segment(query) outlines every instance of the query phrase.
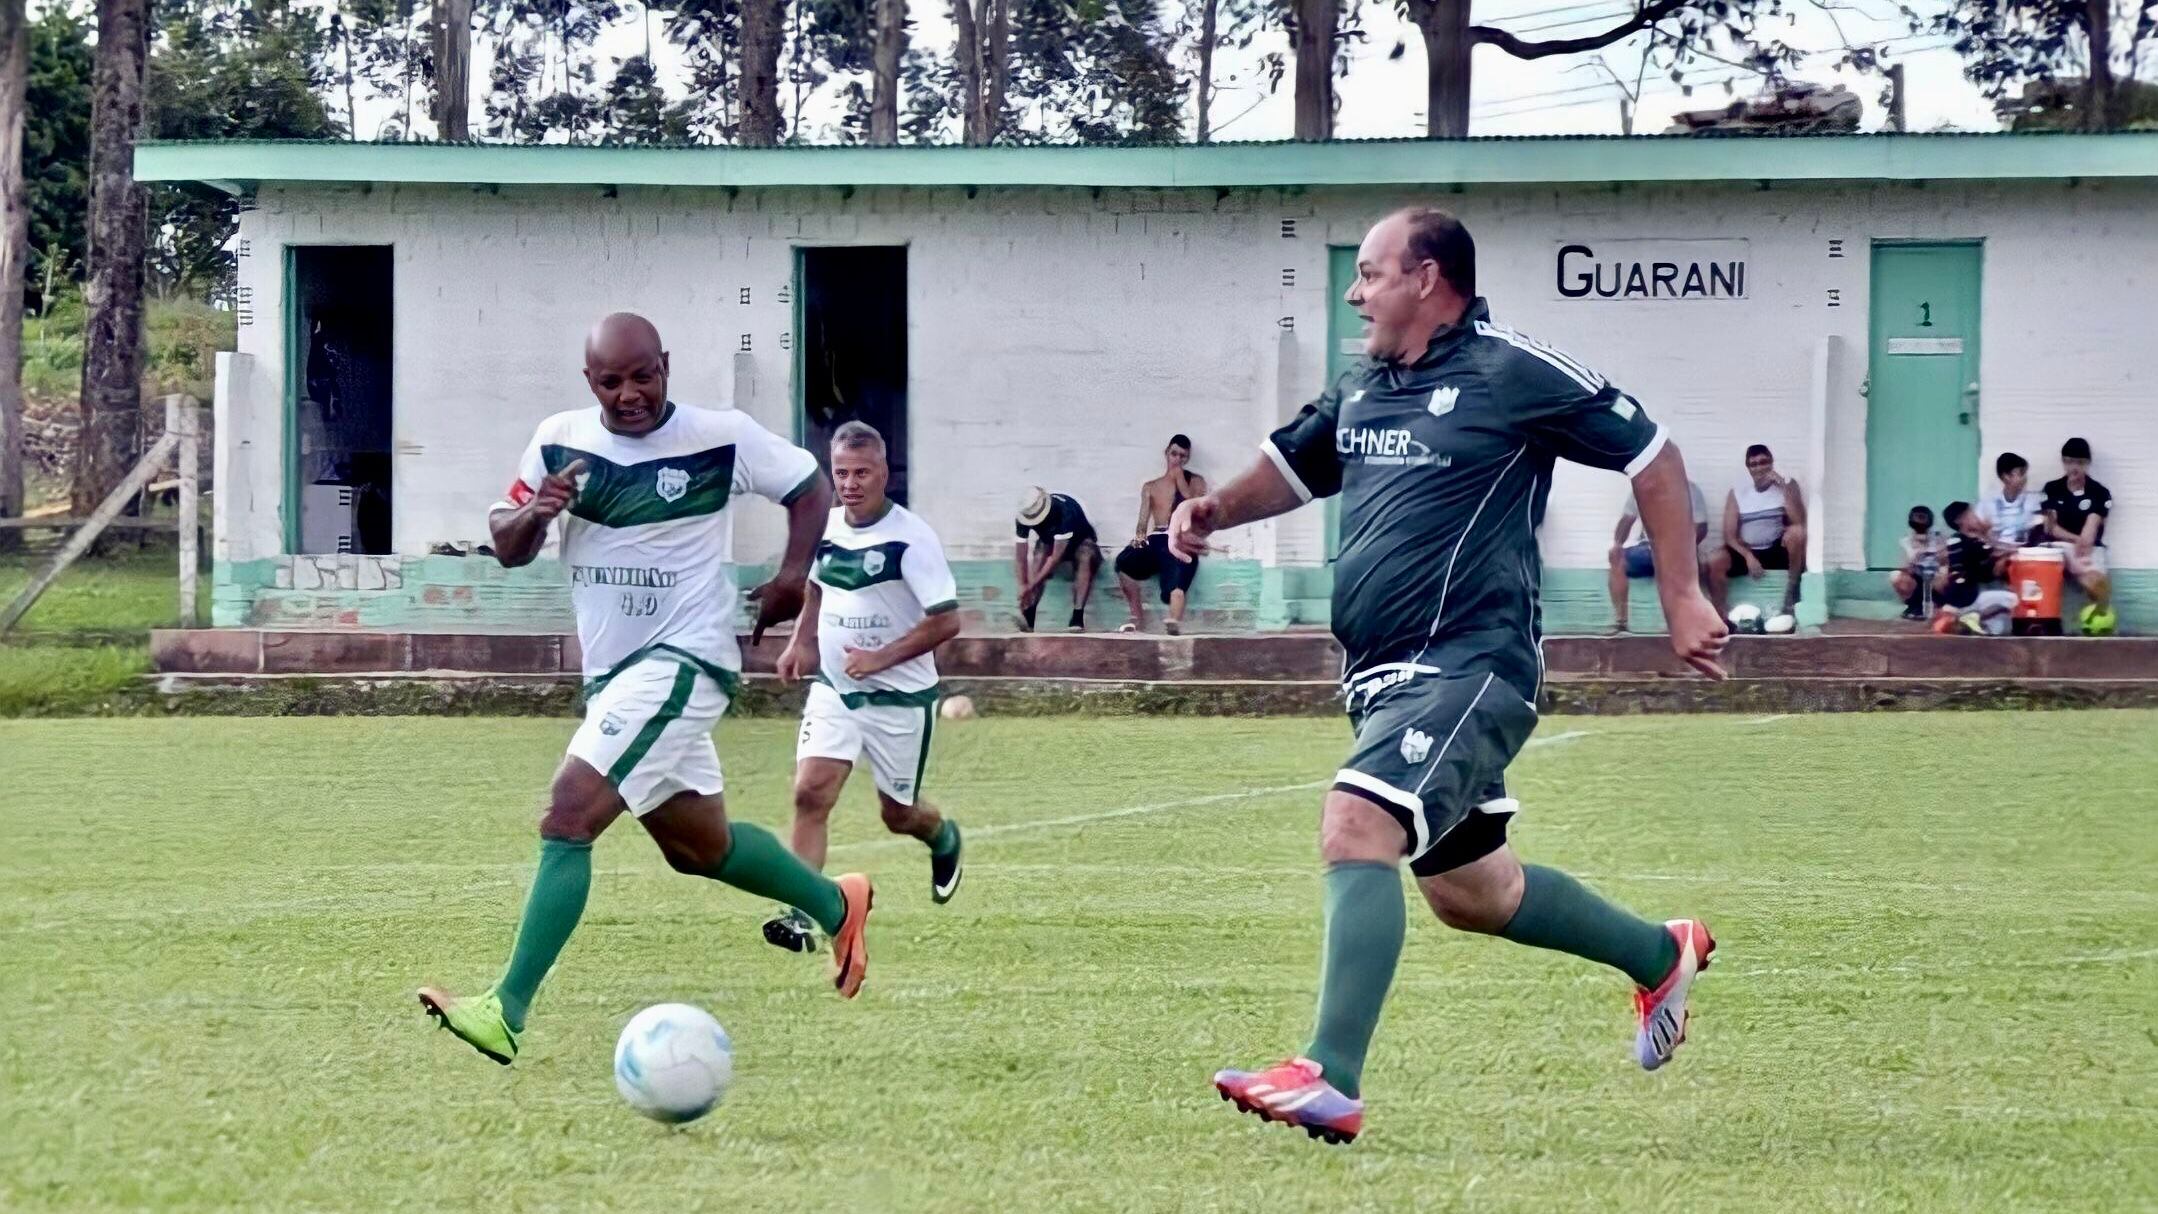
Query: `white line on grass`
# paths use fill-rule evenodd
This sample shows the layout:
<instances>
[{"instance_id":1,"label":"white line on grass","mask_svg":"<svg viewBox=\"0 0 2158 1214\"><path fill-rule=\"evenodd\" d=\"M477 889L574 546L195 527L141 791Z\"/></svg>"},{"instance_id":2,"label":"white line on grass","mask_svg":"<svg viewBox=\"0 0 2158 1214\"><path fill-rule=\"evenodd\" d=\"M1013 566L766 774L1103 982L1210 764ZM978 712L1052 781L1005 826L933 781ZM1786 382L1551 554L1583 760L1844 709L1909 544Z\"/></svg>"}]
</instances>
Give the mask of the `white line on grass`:
<instances>
[{"instance_id":1,"label":"white line on grass","mask_svg":"<svg viewBox=\"0 0 2158 1214\"><path fill-rule=\"evenodd\" d=\"M1756 726L1770 724L1788 719L1795 714L1784 713L1758 717L1738 722L1741 726Z\"/></svg>"},{"instance_id":2,"label":"white line on grass","mask_svg":"<svg viewBox=\"0 0 2158 1214\"><path fill-rule=\"evenodd\" d=\"M1318 780L1292 784L1228 792L1113 809L1044 820L980 826L967 830L971 839L1078 825L1295 792L1310 791L1331 786L1332 780ZM852 853L919 844L913 839L878 839L831 847L830 853ZM1595 731L1571 730L1547 737L1530 739L1523 750L1564 743L1591 735Z\"/></svg>"}]
</instances>

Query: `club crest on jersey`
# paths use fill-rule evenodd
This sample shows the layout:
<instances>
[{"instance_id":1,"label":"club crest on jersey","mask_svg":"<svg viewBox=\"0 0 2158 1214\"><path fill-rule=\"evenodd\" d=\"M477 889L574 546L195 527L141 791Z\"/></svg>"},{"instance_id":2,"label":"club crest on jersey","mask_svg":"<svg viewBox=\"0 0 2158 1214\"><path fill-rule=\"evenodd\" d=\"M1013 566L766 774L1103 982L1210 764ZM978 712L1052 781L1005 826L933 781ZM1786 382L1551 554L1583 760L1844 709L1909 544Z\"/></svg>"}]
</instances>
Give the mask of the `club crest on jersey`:
<instances>
[{"instance_id":1,"label":"club crest on jersey","mask_svg":"<svg viewBox=\"0 0 2158 1214\"><path fill-rule=\"evenodd\" d=\"M1432 742L1430 735L1412 727L1404 734L1400 746L1400 753L1405 761L1414 764L1423 762L1430 750Z\"/></svg>"},{"instance_id":2,"label":"club crest on jersey","mask_svg":"<svg viewBox=\"0 0 2158 1214\"><path fill-rule=\"evenodd\" d=\"M865 575L873 577L881 573L885 567L886 561L885 554L881 551L872 549L864 553L862 565Z\"/></svg>"},{"instance_id":3,"label":"club crest on jersey","mask_svg":"<svg viewBox=\"0 0 2158 1214\"><path fill-rule=\"evenodd\" d=\"M1433 417L1443 417L1452 411L1456 406L1460 392L1458 387L1444 386L1433 391L1427 404L1427 410Z\"/></svg>"},{"instance_id":4,"label":"club crest on jersey","mask_svg":"<svg viewBox=\"0 0 2158 1214\"><path fill-rule=\"evenodd\" d=\"M659 497L664 501L673 502L682 498L688 489L689 481L689 474L681 469L670 467L661 467L656 474L655 488Z\"/></svg>"},{"instance_id":5,"label":"club crest on jersey","mask_svg":"<svg viewBox=\"0 0 2158 1214\"><path fill-rule=\"evenodd\" d=\"M610 712L603 717L600 726L601 732L607 736L616 736L620 734L626 723L623 719L614 713Z\"/></svg>"}]
</instances>

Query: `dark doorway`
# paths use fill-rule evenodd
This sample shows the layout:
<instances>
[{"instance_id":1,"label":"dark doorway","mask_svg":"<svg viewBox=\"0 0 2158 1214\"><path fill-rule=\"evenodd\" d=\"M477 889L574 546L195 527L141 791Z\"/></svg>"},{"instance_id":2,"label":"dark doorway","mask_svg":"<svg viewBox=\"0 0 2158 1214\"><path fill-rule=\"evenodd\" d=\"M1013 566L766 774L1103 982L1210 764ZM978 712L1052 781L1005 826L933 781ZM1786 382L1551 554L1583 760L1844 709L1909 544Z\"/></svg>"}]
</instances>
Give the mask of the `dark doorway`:
<instances>
[{"instance_id":1,"label":"dark doorway","mask_svg":"<svg viewBox=\"0 0 2158 1214\"><path fill-rule=\"evenodd\" d=\"M858 419L875 427L886 440L890 470L889 496L904 505L907 501L908 465L906 390L907 380L906 256L904 247L832 247L798 249L801 301L799 341L802 355L799 394L803 420L803 442L827 465L830 435L841 423Z\"/></svg>"},{"instance_id":2,"label":"dark doorway","mask_svg":"<svg viewBox=\"0 0 2158 1214\"><path fill-rule=\"evenodd\" d=\"M296 553L391 553L391 515L393 272L390 246L294 246L289 249L287 375L292 440L288 440L288 544Z\"/></svg>"}]
</instances>

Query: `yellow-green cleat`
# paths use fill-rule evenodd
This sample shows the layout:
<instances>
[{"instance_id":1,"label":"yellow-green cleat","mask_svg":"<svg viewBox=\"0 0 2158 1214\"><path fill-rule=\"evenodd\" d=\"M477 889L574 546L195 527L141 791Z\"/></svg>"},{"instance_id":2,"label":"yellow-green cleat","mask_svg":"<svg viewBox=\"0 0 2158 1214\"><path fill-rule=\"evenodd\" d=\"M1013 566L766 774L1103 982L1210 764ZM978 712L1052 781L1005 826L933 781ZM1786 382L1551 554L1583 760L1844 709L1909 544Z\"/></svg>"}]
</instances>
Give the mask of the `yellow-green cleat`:
<instances>
[{"instance_id":1,"label":"yellow-green cleat","mask_svg":"<svg viewBox=\"0 0 2158 1214\"><path fill-rule=\"evenodd\" d=\"M432 1018L483 1055L502 1065L510 1065L518 1050L517 1032L508 1025L499 997L492 988L477 997L458 997L438 988L422 986L417 993L418 999Z\"/></svg>"}]
</instances>

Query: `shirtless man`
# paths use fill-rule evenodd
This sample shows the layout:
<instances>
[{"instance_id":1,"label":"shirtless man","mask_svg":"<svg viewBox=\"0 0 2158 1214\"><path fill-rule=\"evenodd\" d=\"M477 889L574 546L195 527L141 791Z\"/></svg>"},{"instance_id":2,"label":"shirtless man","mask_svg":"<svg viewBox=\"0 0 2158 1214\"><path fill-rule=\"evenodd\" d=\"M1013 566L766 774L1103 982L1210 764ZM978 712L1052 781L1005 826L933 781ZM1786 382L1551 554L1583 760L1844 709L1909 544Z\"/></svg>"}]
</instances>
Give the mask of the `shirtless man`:
<instances>
[{"instance_id":1,"label":"shirtless man","mask_svg":"<svg viewBox=\"0 0 2158 1214\"><path fill-rule=\"evenodd\" d=\"M1116 559L1115 568L1131 617L1120 631L1135 632L1144 630L1144 611L1141 599L1141 583L1148 578L1158 578L1162 600L1169 607L1164 630L1171 636L1179 635L1187 605L1187 594L1197 569L1197 560L1179 560L1167 551L1167 526L1178 504L1209 491L1205 479L1187 470L1191 448L1189 437L1176 433L1165 448L1165 473L1142 486L1140 510L1134 537Z\"/></svg>"}]
</instances>

